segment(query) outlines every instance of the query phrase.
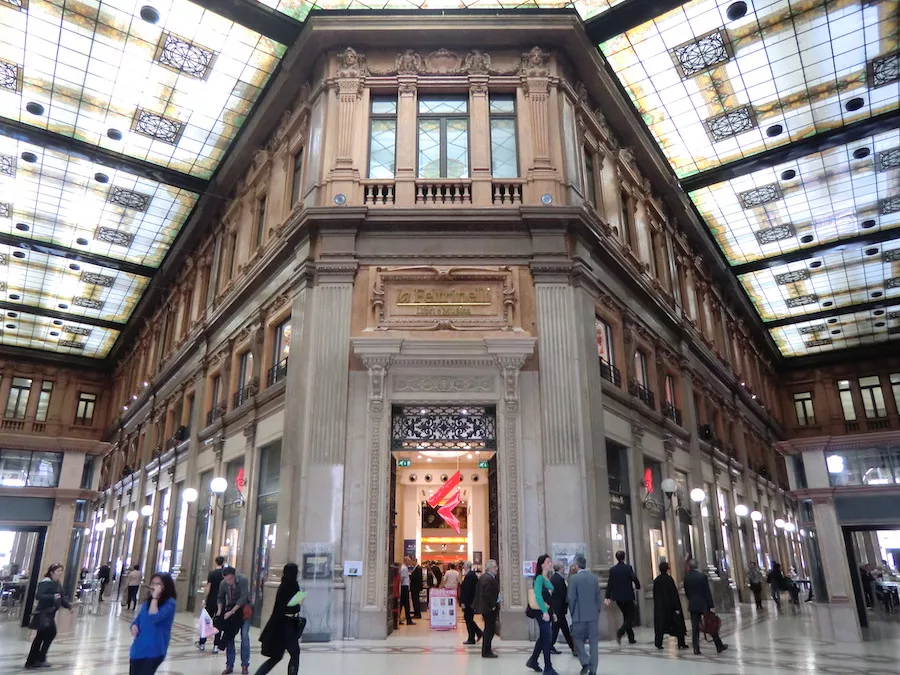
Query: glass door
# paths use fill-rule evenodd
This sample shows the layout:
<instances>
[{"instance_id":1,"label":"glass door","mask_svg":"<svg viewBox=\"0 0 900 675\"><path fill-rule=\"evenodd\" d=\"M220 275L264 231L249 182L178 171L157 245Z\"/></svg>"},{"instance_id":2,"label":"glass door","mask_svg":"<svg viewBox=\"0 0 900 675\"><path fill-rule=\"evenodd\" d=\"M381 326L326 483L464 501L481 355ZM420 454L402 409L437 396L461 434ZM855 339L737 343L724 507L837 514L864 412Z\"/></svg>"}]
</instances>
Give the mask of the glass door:
<instances>
[{"instance_id":1,"label":"glass door","mask_svg":"<svg viewBox=\"0 0 900 675\"><path fill-rule=\"evenodd\" d=\"M265 583L269 576L269 569L276 538L276 524L272 522L264 522L263 517L258 517L256 531L258 532L256 546L255 561L253 573L253 588L251 592L251 598L253 606L252 625L260 628L262 619Z\"/></svg>"}]
</instances>

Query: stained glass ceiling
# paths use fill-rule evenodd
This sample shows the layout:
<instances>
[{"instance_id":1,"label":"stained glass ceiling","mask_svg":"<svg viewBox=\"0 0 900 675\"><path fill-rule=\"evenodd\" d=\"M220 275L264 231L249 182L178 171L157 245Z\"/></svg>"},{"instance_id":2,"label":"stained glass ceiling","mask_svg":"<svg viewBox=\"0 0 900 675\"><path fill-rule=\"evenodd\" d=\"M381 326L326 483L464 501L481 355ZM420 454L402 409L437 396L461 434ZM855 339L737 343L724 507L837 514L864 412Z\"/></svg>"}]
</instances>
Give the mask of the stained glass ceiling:
<instances>
[{"instance_id":1,"label":"stained glass ceiling","mask_svg":"<svg viewBox=\"0 0 900 675\"><path fill-rule=\"evenodd\" d=\"M0 344L99 358L107 355L258 99L288 47L187 0L0 0L0 304L7 316L0 326Z\"/></svg>"},{"instance_id":2,"label":"stained glass ceiling","mask_svg":"<svg viewBox=\"0 0 900 675\"><path fill-rule=\"evenodd\" d=\"M793 357L884 342L900 335L900 272L900 135L897 111L900 98L899 0L827 2L823 0L760 0L747 2L694 0L604 42L599 46L676 175L683 181L696 208L784 357ZM867 130L838 137L846 128Z\"/></svg>"}]
</instances>

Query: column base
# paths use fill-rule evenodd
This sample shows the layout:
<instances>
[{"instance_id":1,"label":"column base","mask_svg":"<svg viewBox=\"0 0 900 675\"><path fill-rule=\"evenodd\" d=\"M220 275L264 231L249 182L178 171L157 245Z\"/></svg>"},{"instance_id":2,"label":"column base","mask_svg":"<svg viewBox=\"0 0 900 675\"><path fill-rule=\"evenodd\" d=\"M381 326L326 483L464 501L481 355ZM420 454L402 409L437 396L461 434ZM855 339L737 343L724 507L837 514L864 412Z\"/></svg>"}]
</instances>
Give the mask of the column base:
<instances>
[{"instance_id":1,"label":"column base","mask_svg":"<svg viewBox=\"0 0 900 675\"><path fill-rule=\"evenodd\" d=\"M832 642L863 642L862 630L860 626L855 604L851 603L811 603L814 620L819 639Z\"/></svg>"},{"instance_id":2,"label":"column base","mask_svg":"<svg viewBox=\"0 0 900 675\"><path fill-rule=\"evenodd\" d=\"M360 639L383 640L387 638L387 617L385 609L362 609L359 614L358 636Z\"/></svg>"},{"instance_id":3,"label":"column base","mask_svg":"<svg viewBox=\"0 0 900 675\"><path fill-rule=\"evenodd\" d=\"M512 608L508 609L501 609L499 620L499 633L502 640L522 640L527 641L535 638L530 630L535 621L526 616L524 608Z\"/></svg>"}]
</instances>

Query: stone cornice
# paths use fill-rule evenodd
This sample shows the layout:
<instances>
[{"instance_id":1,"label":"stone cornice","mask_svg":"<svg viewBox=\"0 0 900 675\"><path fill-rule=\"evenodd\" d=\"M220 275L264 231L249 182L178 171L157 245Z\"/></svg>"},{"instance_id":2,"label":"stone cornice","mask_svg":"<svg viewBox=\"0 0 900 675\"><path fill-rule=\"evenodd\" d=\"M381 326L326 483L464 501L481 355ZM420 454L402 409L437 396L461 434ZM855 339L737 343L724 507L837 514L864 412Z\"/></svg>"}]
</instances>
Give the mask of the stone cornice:
<instances>
[{"instance_id":1,"label":"stone cornice","mask_svg":"<svg viewBox=\"0 0 900 675\"><path fill-rule=\"evenodd\" d=\"M818 450L829 451L863 449L877 447L895 447L900 446L900 431L886 431L836 436L821 436L809 438L798 438L775 443L776 450L783 455L794 455Z\"/></svg>"}]
</instances>

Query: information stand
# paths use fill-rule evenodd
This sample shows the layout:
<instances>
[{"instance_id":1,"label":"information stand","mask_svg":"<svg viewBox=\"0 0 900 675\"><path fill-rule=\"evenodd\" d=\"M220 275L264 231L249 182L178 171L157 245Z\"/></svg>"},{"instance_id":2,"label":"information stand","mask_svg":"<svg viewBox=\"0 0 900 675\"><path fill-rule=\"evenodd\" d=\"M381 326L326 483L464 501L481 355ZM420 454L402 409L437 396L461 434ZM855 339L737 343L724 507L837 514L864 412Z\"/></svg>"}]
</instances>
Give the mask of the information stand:
<instances>
[{"instance_id":1,"label":"information stand","mask_svg":"<svg viewBox=\"0 0 900 675\"><path fill-rule=\"evenodd\" d=\"M447 589L433 588L430 592L429 606L430 620L430 628L434 630L452 630L456 629L457 622L456 607L456 590L452 589Z\"/></svg>"}]
</instances>

